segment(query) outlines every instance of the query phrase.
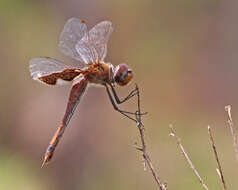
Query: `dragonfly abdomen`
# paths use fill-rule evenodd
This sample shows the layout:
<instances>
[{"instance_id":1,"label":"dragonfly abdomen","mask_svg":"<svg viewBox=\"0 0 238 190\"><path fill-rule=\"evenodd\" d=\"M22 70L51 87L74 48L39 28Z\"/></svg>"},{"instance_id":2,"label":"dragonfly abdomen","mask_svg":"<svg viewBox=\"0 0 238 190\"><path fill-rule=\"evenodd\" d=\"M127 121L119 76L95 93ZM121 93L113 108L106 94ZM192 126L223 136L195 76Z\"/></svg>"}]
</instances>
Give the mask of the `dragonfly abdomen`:
<instances>
[{"instance_id":1,"label":"dragonfly abdomen","mask_svg":"<svg viewBox=\"0 0 238 190\"><path fill-rule=\"evenodd\" d=\"M62 121L54 135L46 151L43 162L42 167L52 159L55 149L59 142L61 137L63 136L64 131L66 128L77 106L82 96L86 89L88 82L83 76L81 76L75 80L72 86L66 110L64 117Z\"/></svg>"}]
</instances>

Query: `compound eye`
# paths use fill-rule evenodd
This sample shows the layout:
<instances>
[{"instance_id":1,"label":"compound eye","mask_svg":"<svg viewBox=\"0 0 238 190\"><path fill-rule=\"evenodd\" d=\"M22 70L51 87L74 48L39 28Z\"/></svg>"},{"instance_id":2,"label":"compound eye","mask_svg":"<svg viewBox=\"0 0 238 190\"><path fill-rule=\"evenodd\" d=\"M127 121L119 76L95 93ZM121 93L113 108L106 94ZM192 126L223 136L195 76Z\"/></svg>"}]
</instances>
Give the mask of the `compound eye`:
<instances>
[{"instance_id":1,"label":"compound eye","mask_svg":"<svg viewBox=\"0 0 238 190\"><path fill-rule=\"evenodd\" d=\"M128 69L127 73L128 75L133 74L132 70Z\"/></svg>"},{"instance_id":2,"label":"compound eye","mask_svg":"<svg viewBox=\"0 0 238 190\"><path fill-rule=\"evenodd\" d=\"M115 70L114 77L115 82L120 85L123 86L129 83L129 82L132 78L133 77L133 73L129 68L128 70L128 66L124 64L119 64L116 68Z\"/></svg>"}]
</instances>

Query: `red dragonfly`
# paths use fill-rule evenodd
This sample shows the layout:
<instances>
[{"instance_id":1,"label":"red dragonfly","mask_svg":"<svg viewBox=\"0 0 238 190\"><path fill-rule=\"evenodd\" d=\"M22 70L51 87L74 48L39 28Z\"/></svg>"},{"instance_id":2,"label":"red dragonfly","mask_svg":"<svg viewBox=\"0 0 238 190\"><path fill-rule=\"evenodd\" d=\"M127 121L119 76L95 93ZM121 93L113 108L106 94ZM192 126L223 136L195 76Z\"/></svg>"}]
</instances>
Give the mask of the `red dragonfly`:
<instances>
[{"instance_id":1,"label":"red dragonfly","mask_svg":"<svg viewBox=\"0 0 238 190\"><path fill-rule=\"evenodd\" d=\"M48 57L44 57L34 58L30 60L30 72L33 79L50 85L54 85L66 83L72 81L72 86L64 116L47 149L44 156L42 167L51 160L56 147L60 140L80 100L86 89L88 84L97 84L104 86L114 109L135 122L137 121L129 115L134 113L120 110L117 105L126 101L138 93L136 89L132 90L123 100L120 100L115 90L115 84L122 86L126 85L132 79L133 75L132 70L128 68L128 66L124 64L120 64L115 67L110 63L106 63L104 62L107 52L107 43L113 30L112 22L108 21L104 21L97 24L89 31L88 31L84 20L76 18L71 18L66 23L60 37L59 48L64 54L79 61L79 66L75 68L65 65L59 61Z\"/></svg>"}]
</instances>

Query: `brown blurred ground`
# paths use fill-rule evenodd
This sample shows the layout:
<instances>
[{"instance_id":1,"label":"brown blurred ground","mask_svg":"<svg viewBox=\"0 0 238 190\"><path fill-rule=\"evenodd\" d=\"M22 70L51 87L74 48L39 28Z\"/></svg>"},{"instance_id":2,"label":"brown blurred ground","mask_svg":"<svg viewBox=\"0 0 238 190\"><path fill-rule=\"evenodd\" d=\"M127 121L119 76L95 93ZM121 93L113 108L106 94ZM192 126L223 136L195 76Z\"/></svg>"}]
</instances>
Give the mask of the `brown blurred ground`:
<instances>
[{"instance_id":1,"label":"brown blurred ground","mask_svg":"<svg viewBox=\"0 0 238 190\"><path fill-rule=\"evenodd\" d=\"M34 57L48 56L63 60L70 64L78 64L63 55L58 50L58 37L67 19L71 17L84 18L90 27L103 20L112 20L115 29L109 42L107 60L115 65L125 61L134 71L135 77L128 87L118 88L119 94L124 97L138 82L141 90L143 110L150 112L144 119L149 152L162 179L168 183L170 189L201 189L200 185L184 161L173 139L169 137L168 125L172 123L175 127L193 161L211 189L221 188L215 171L216 165L210 149L207 132L208 123L213 129L229 189L236 189L238 184L236 177L238 173L229 132L226 125L225 105L231 104L233 108L234 122L238 124L238 88L237 83L238 75L238 25L236 21L238 16L238 2L234 0L227 2L210 0L192 1L155 1L141 0L117 1L101 0L97 1L57 0L32 1L28 0L0 0L0 55L1 59L0 98L1 111L0 118L0 189L148 189L157 189L149 171L144 173L140 155L132 146L135 141L139 142L137 129L130 121L113 111L104 89L90 87L75 113L51 163L45 169L40 169L43 154L64 112L70 87L69 86L49 87L31 80L28 69L29 60ZM135 111L135 100L122 108Z\"/></svg>"}]
</instances>

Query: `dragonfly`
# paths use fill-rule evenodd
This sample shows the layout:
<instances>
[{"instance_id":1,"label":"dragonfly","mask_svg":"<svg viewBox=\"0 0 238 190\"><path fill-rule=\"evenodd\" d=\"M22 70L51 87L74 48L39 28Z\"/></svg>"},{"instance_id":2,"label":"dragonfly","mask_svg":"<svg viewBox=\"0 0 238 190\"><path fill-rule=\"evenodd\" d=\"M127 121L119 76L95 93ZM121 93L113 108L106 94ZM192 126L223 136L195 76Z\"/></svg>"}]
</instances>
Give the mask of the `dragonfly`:
<instances>
[{"instance_id":1,"label":"dragonfly","mask_svg":"<svg viewBox=\"0 0 238 190\"><path fill-rule=\"evenodd\" d=\"M125 98L121 99L119 98L115 89L115 85L124 86L128 84L133 77L133 71L125 64L120 64L115 67L110 63L104 62L107 52L107 43L113 30L112 22L108 21L103 21L94 26L91 30L88 30L84 20L77 18L71 18L66 23L60 35L59 48L62 53L78 61L78 66L74 67L63 64L61 61L48 57L40 57L31 59L29 63L29 67L32 78L37 81L53 86L55 85L66 84L71 82L72 86L70 91L67 105L64 116L50 142L45 153L42 167L52 159L55 150L65 130L68 125L73 114L88 85L93 84L97 84L100 86L105 87L106 91L114 109L128 118L136 122L138 122L130 115L135 113L122 110L118 108L118 105L128 100L137 94L137 89L132 90Z\"/></svg>"}]
</instances>

